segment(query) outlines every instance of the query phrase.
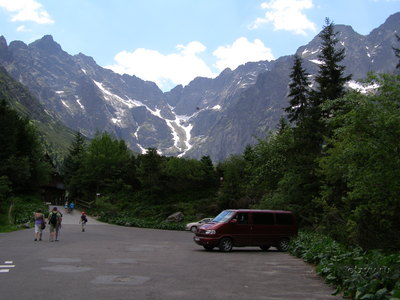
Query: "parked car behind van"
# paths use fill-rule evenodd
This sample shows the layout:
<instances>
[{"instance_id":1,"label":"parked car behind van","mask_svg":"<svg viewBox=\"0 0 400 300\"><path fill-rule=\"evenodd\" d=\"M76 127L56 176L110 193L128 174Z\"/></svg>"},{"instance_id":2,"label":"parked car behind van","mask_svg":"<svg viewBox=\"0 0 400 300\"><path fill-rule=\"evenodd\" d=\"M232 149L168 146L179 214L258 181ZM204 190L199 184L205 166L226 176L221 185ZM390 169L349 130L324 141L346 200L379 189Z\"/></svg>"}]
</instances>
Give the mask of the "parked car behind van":
<instances>
[{"instance_id":1,"label":"parked car behind van","mask_svg":"<svg viewBox=\"0 0 400 300\"><path fill-rule=\"evenodd\" d=\"M214 218L204 218L200 220L199 221L186 224L185 229L185 230L189 230L193 232L193 233L197 232L198 228L202 225L211 221Z\"/></svg>"},{"instance_id":2,"label":"parked car behind van","mask_svg":"<svg viewBox=\"0 0 400 300\"><path fill-rule=\"evenodd\" d=\"M227 252L231 251L233 247L259 246L262 250L267 250L272 246L276 247L279 251L288 251L290 239L297 235L298 229L295 215L289 211L258 210L240 209L230 209L223 211L209 223L202 225L198 230L194 237L194 242L208 250L218 247L220 251Z\"/></svg>"}]
</instances>

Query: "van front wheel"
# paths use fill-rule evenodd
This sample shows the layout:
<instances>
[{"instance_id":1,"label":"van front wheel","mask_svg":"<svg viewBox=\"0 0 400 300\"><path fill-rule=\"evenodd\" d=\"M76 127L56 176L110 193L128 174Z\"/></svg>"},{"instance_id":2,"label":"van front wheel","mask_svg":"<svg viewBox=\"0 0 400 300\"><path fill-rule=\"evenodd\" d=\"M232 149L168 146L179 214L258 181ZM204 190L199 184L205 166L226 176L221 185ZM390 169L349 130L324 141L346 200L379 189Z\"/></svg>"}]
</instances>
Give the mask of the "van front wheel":
<instances>
[{"instance_id":1,"label":"van front wheel","mask_svg":"<svg viewBox=\"0 0 400 300\"><path fill-rule=\"evenodd\" d=\"M224 238L220 240L219 246L219 250L223 252L230 252L232 250L233 244L232 240L229 238Z\"/></svg>"},{"instance_id":2,"label":"van front wheel","mask_svg":"<svg viewBox=\"0 0 400 300\"><path fill-rule=\"evenodd\" d=\"M284 252L288 251L289 247L289 240L290 239L284 238L280 240L277 246L278 250Z\"/></svg>"}]
</instances>

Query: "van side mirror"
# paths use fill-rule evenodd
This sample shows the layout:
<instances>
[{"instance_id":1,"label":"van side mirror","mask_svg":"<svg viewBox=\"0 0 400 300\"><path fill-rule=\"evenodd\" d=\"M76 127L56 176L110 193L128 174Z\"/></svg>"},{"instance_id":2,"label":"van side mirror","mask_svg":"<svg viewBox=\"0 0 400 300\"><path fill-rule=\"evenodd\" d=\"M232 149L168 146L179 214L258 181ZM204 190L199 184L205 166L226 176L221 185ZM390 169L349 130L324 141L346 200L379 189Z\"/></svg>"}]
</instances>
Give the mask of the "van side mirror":
<instances>
[{"instance_id":1,"label":"van side mirror","mask_svg":"<svg viewBox=\"0 0 400 300\"><path fill-rule=\"evenodd\" d=\"M232 219L230 222L230 223L235 224L237 223L237 219Z\"/></svg>"}]
</instances>

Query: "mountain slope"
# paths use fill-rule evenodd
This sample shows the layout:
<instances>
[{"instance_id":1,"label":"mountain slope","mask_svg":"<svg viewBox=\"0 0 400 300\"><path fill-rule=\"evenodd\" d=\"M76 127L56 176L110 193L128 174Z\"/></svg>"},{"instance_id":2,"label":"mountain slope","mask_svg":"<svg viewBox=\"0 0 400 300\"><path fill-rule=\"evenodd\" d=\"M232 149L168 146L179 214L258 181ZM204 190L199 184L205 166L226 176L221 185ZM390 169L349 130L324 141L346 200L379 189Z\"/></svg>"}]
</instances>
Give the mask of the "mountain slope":
<instances>
[{"instance_id":1,"label":"mountain slope","mask_svg":"<svg viewBox=\"0 0 400 300\"><path fill-rule=\"evenodd\" d=\"M74 137L74 132L70 129L66 127L58 120L52 117L47 113L39 102L19 83L9 76L4 68L0 67L0 100L4 100L15 110L25 117L31 120L38 130L38 134L40 135L47 153L48 153L55 163L60 163L72 141Z\"/></svg>"},{"instance_id":2,"label":"mountain slope","mask_svg":"<svg viewBox=\"0 0 400 300\"><path fill-rule=\"evenodd\" d=\"M98 66L93 59L82 54L72 56L62 50L61 46L56 43L50 35L28 45L17 41L7 44L4 37L0 37L0 64L8 71L11 76L26 86L52 116L60 120L69 127L91 137L98 131L107 131L125 140L130 148L138 152L144 152L147 147L157 148L163 155L187 156L198 158L207 154L215 161L220 161L232 154L242 153L246 145L255 143L257 139L265 137L269 131L274 130L287 104L287 98L290 69L293 63L293 56L282 57L274 61L251 62L243 65L234 70L227 69L214 79L206 78L196 78L186 86L178 86L164 94L154 83L142 80L134 76L120 75ZM355 80L365 77L369 71L394 73L397 60L391 47L397 44L395 33L400 31L400 12L388 17L386 22L366 36L356 33L350 26L340 25L335 26L342 47L346 50L345 64L347 73L352 73ZM306 45L299 48L296 53L304 59L304 66L310 74L316 74L318 70L318 57L321 41L317 36Z\"/></svg>"}]
</instances>

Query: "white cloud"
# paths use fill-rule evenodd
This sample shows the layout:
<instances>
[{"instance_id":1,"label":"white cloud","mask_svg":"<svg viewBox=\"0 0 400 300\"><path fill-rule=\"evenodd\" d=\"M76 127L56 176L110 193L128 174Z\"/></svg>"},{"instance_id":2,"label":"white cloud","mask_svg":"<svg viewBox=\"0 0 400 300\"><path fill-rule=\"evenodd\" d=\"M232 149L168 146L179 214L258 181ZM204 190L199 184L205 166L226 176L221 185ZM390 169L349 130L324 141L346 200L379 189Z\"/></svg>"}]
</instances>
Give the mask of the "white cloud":
<instances>
[{"instance_id":1,"label":"white cloud","mask_svg":"<svg viewBox=\"0 0 400 300\"><path fill-rule=\"evenodd\" d=\"M313 0L271 0L260 4L262 8L267 10L263 18L258 18L248 27L251 29L256 29L265 23L272 23L274 27L274 30L284 30L292 32L296 34L306 35L308 30L315 32L316 31L316 27L315 23L311 22L303 12L303 10L313 8Z\"/></svg>"},{"instance_id":2,"label":"white cloud","mask_svg":"<svg viewBox=\"0 0 400 300\"><path fill-rule=\"evenodd\" d=\"M32 30L23 25L19 26L18 26L16 30L18 32L31 32Z\"/></svg>"},{"instance_id":3,"label":"white cloud","mask_svg":"<svg viewBox=\"0 0 400 300\"><path fill-rule=\"evenodd\" d=\"M124 51L120 52L114 57L116 64L105 67L121 74L125 74L134 75L142 79L155 82L162 90L178 84L186 85L197 76L212 77L216 76L202 59L197 55L205 51L206 47L201 42L193 41L186 45L176 45L177 52L165 55L155 50L139 48L132 52Z\"/></svg>"},{"instance_id":4,"label":"white cloud","mask_svg":"<svg viewBox=\"0 0 400 300\"><path fill-rule=\"evenodd\" d=\"M236 68L240 65L251 61L274 60L274 57L272 53L271 49L267 48L261 40L256 39L252 42L248 41L246 37L241 37L236 40L232 45L218 47L213 53L217 58L215 66L221 71L228 67L232 69Z\"/></svg>"},{"instance_id":5,"label":"white cloud","mask_svg":"<svg viewBox=\"0 0 400 300\"><path fill-rule=\"evenodd\" d=\"M0 0L0 6L10 12L11 12L11 22L22 21L32 21L41 24L49 24L54 23L54 21L40 3L34 0Z\"/></svg>"}]
</instances>

